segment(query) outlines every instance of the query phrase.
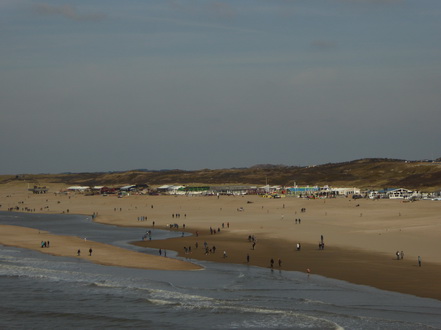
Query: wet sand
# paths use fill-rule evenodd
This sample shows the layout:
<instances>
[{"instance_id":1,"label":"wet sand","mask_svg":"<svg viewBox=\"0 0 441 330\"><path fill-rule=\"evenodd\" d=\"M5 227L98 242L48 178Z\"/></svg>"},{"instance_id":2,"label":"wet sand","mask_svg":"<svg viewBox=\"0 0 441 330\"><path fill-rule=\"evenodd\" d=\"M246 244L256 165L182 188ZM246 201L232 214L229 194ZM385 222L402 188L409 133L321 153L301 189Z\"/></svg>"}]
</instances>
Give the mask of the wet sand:
<instances>
[{"instance_id":1,"label":"wet sand","mask_svg":"<svg viewBox=\"0 0 441 330\"><path fill-rule=\"evenodd\" d=\"M113 196L87 196L76 194L54 194L63 186L49 185L50 193L43 195L34 195L26 191L27 183L16 183L0 186L0 210L18 206L19 211L46 213L70 213L91 215L95 213L97 222L123 226L152 227L154 222L156 228L164 229L175 223L179 225L179 231L191 232L194 236L163 241L155 240L135 243L147 246L177 251L186 258L246 264L246 254L250 256L249 264L270 268L270 258L274 258L274 271L284 270L311 271L312 277L316 274L360 284L368 285L382 289L441 299L441 287L438 283L441 273L441 259L438 242L441 238L441 202L425 201L406 203L399 200L353 200L346 198L311 200L296 198L271 199L255 196L234 197L230 196L213 197L131 196L120 198ZM174 269L163 260L168 258L153 256L158 258L158 269ZM216 246L216 252L206 255L203 246L205 240L210 247ZM252 234L258 239L254 250L247 238ZM323 234L326 249L318 250L318 244ZM396 260L396 250L404 252L404 260ZM184 246L193 248L191 254L184 254ZM422 256L423 264L418 268L417 256ZM210 236L210 228L221 231ZM301 243L302 251L296 251L296 243ZM277 266L279 257L282 261L282 267ZM0 243L5 244L3 236L0 236ZM223 251L227 252L227 258L222 258ZM123 266L120 260L113 263ZM19 246L16 242L7 244ZM200 246L196 250L196 240ZM67 252L72 256L72 248Z\"/></svg>"},{"instance_id":2,"label":"wet sand","mask_svg":"<svg viewBox=\"0 0 441 330\"><path fill-rule=\"evenodd\" d=\"M423 262L422 267L418 267L417 259L410 259L405 256L403 260L397 260L391 254L376 253L354 248L341 248L334 246L327 247L323 250L319 250L318 245L308 244L301 244L301 250L297 252L295 244L289 241L264 238L259 239L253 251L252 245L247 238L226 232L214 235L203 235L181 238L170 239L166 241L149 241L136 243L136 245L178 251L180 256L190 261L194 259L264 267L271 271L270 259L274 260L273 271L280 271L289 270L307 273L308 268L311 276L320 275L353 283L371 286L381 289L441 300L441 287L438 282L441 277L441 266L435 263ZM216 247L215 253L205 253L203 242L207 242L209 248ZM191 253L185 253L184 247L191 247ZM225 250L228 257L222 257ZM277 263L280 258L281 266ZM199 242L197 249L195 242ZM249 262L246 261L249 254Z\"/></svg>"},{"instance_id":3,"label":"wet sand","mask_svg":"<svg viewBox=\"0 0 441 330\"><path fill-rule=\"evenodd\" d=\"M15 226L2 225L0 228L0 244L7 246L12 246L35 250L43 253L60 256L73 257L105 265L147 269L174 270L199 270L201 267L188 262L131 251L110 245L83 239L78 237L58 235L54 235L47 232L34 229ZM49 246L41 247L41 241L49 242ZM92 249L91 256L88 249ZM78 256L78 249L80 252Z\"/></svg>"}]
</instances>

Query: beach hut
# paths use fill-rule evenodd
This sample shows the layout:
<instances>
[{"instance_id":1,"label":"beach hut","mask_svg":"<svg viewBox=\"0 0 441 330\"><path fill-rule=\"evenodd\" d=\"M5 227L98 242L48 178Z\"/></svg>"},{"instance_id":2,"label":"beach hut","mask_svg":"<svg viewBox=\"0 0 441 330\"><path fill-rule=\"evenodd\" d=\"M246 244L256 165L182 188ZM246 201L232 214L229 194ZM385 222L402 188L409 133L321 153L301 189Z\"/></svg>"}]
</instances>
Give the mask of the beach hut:
<instances>
[{"instance_id":1,"label":"beach hut","mask_svg":"<svg viewBox=\"0 0 441 330\"><path fill-rule=\"evenodd\" d=\"M71 186L67 188L68 191L78 193L83 193L91 188L88 186Z\"/></svg>"},{"instance_id":2,"label":"beach hut","mask_svg":"<svg viewBox=\"0 0 441 330\"><path fill-rule=\"evenodd\" d=\"M396 189L390 190L386 192L386 196L390 199L407 199L413 196L413 191L407 189L401 188Z\"/></svg>"},{"instance_id":3,"label":"beach hut","mask_svg":"<svg viewBox=\"0 0 441 330\"><path fill-rule=\"evenodd\" d=\"M48 192L48 188L45 186L42 187L38 186L35 185L33 188L27 189L30 191L34 194L44 194Z\"/></svg>"}]
</instances>

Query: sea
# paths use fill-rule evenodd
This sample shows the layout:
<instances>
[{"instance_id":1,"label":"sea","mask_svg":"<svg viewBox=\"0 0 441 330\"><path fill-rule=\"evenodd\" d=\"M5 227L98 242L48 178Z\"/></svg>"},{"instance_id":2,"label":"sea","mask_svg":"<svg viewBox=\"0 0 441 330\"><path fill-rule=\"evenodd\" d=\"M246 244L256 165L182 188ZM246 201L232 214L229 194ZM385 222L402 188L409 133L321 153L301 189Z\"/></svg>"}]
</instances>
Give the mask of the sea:
<instances>
[{"instance_id":1,"label":"sea","mask_svg":"<svg viewBox=\"0 0 441 330\"><path fill-rule=\"evenodd\" d=\"M282 271L243 265L222 264L192 260L205 268L198 271L156 271L99 265L80 259L47 255L37 251L0 245L0 329L46 329L51 328L74 329L132 329L136 328L155 329L402 329L441 329L441 301L392 292L300 272ZM125 228L94 223L90 217L82 215L51 215L5 212L0 212L0 224L20 225L49 231L53 233L77 236L134 250L157 255L157 251L131 245L130 242L140 240L148 228ZM152 239L163 239L182 234L152 228ZM168 250L168 257L178 257Z\"/></svg>"}]
</instances>

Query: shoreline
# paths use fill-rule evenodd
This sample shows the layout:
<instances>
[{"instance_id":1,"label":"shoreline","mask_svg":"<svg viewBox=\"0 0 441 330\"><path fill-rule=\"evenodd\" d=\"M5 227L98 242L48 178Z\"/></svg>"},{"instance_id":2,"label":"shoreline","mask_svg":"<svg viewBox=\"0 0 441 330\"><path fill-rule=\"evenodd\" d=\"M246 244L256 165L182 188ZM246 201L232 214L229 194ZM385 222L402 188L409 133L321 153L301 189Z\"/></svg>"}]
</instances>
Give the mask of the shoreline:
<instances>
[{"instance_id":1,"label":"shoreline","mask_svg":"<svg viewBox=\"0 0 441 330\"><path fill-rule=\"evenodd\" d=\"M148 196L134 195L122 198L111 196L95 196L52 194L34 195L25 190L25 183L12 185L0 185L0 212L14 207L25 213L52 214L96 214L94 222L124 227L131 227L169 229L169 224L179 224L180 231L191 232L194 236L161 240L130 242L134 244L176 251L178 255L185 258L246 265L246 254L250 255L249 265L270 268L270 258L274 258L274 270L278 270L278 258L282 260L281 270L291 270L305 272L309 268L311 273L377 288L441 300L441 290L435 286L441 274L441 255L437 252L441 235L441 203L430 201L404 203L394 200L353 200L345 198L314 200L295 198L270 199L256 196L225 196L217 197L185 196ZM16 242L8 241L0 235L0 244L16 246L41 250L39 244L42 239L35 237L33 247L19 246L22 229L14 228ZM180 260L149 255L158 262L156 269L176 269L166 263L168 259L186 263ZM204 241L217 247L216 253L206 255L201 252ZM256 247L253 251L247 238L250 234L257 238ZM320 235L324 235L325 250L318 250ZM396 260L395 254L396 250L405 252L404 260ZM136 258L131 255L112 264L125 267L123 260ZM71 249L59 255L72 256L77 251ZM184 254L184 246L192 246L192 254ZM302 243L302 251L295 251L296 242ZM422 255L423 267L418 267L417 258ZM209 228L220 231L215 235L210 235ZM122 248L121 253L137 253ZM223 250L227 251L228 258L222 258ZM199 242L199 248L195 249L196 238ZM110 247L102 248L108 252Z\"/></svg>"},{"instance_id":2,"label":"shoreline","mask_svg":"<svg viewBox=\"0 0 441 330\"><path fill-rule=\"evenodd\" d=\"M51 255L76 258L103 265L144 269L157 270L199 270L203 268L192 263L172 258L166 258L138 252L125 249L111 245L89 240L85 240L78 237L67 235L60 235L52 234L46 231L26 227L11 225L0 225L0 244L6 246L10 246L28 249ZM50 242L49 247L42 247L40 242ZM91 255L89 255L89 249L93 249Z\"/></svg>"},{"instance_id":3,"label":"shoreline","mask_svg":"<svg viewBox=\"0 0 441 330\"><path fill-rule=\"evenodd\" d=\"M205 269L192 261L196 260L254 266L264 268L271 272L270 259L274 260L273 271L295 271L307 274L310 269L310 276L318 275L347 282L416 296L441 300L441 290L433 286L441 276L441 265L425 261L422 267L418 267L417 260L398 260L387 254L355 249L350 250L336 246L328 246L323 250L319 250L318 246L308 243L303 243L299 252L290 241L280 240L276 242L269 238L260 237L253 250L252 243L244 237L224 231L220 234L178 237L159 240L128 242L133 245L176 252L183 260L132 251L114 246L67 235L58 235L43 231L26 227L11 225L0 225L0 244L28 249L57 256L76 258L103 265L154 270L181 270L190 271ZM216 251L205 254L204 242L207 242L208 248L216 247ZM41 248L39 244L42 240L50 242L50 248ZM185 254L184 247L191 247L191 252ZM89 247L93 249L92 257L88 255ZM77 256L76 252L79 247L82 255ZM223 251L227 251L227 257L223 258ZM280 257L282 266L277 263ZM250 258L247 263L247 253Z\"/></svg>"},{"instance_id":4,"label":"shoreline","mask_svg":"<svg viewBox=\"0 0 441 330\"><path fill-rule=\"evenodd\" d=\"M128 243L138 246L173 251L186 261L136 252L110 245L82 239L74 236L52 234L45 231L18 226L0 225L0 244L28 249L57 256L77 258L103 265L154 270L183 270L187 271L204 270L201 266L194 264L194 260L255 266L270 269L270 260L274 259L273 271L295 271L307 274L307 268L311 271L311 276L318 275L361 285L371 286L383 290L441 300L441 290L433 286L441 276L441 265L425 261L422 268L418 267L417 260L396 260L389 255L361 250L349 250L339 247L326 247L323 251L313 244L303 243L299 252L290 242L284 241L275 242L270 239L260 238L254 249L247 239L234 234L228 233L170 238L164 240L134 241ZM206 255L203 244L204 241L210 242L209 247L216 246L216 252ZM38 246L40 239L50 241L50 247L45 249ZM192 246L191 253L185 254L184 247ZM78 247L83 251L80 256L75 255ZM88 255L89 247L93 249L92 257ZM227 251L227 257L223 258L223 251ZM278 264L279 257L282 262L280 268ZM251 257L247 264L247 254ZM197 241L199 247L194 246Z\"/></svg>"},{"instance_id":5,"label":"shoreline","mask_svg":"<svg viewBox=\"0 0 441 330\"><path fill-rule=\"evenodd\" d=\"M371 286L382 290L391 291L423 297L441 300L441 289L435 285L441 276L441 265L429 262L423 262L423 267L418 267L418 261L405 258L401 260L394 259L392 255L381 253L375 253L358 249L348 249L335 246L327 247L323 250L319 250L318 246L307 243L302 244L299 252L290 241L280 240L276 242L261 236L253 251L252 244L244 237L229 233L222 233L214 235L205 235L171 238L161 241L130 242L135 245L145 247L171 250L177 252L180 257L185 258L189 261L197 260L255 266L265 268L271 271L270 260L274 260L273 271L295 271L307 274L309 268L311 276L318 275L361 285ZM206 254L203 242L207 242L209 248L216 247L215 252ZM185 253L184 247L191 246L191 253ZM228 257L222 256L225 250ZM277 263L280 257L282 266ZM247 253L250 257L247 263ZM199 242L196 249L195 242Z\"/></svg>"}]
</instances>

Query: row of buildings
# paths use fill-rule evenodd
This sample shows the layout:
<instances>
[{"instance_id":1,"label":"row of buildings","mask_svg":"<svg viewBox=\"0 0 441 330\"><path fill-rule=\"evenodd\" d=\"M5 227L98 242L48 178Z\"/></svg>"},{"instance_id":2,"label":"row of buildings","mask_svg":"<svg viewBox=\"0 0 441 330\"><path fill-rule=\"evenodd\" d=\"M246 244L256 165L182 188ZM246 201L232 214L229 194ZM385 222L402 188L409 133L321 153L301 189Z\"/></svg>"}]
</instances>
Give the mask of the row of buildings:
<instances>
[{"instance_id":1,"label":"row of buildings","mask_svg":"<svg viewBox=\"0 0 441 330\"><path fill-rule=\"evenodd\" d=\"M379 199L387 198L392 199L422 199L439 198L441 193L423 193L402 188L398 188L378 190L363 190L354 187L348 188L324 186L294 186L290 187L265 185L265 186L230 185L226 186L195 186L173 185L164 185L157 187L150 187L145 184L127 185L119 187L93 186L95 187L83 186L72 186L68 188L66 192L71 192L80 193L88 195L117 195L121 197L132 194L159 195L201 195L208 196L231 195L239 196L244 195L261 195L265 197L276 198L289 197L314 198L331 198L341 196L345 197Z\"/></svg>"}]
</instances>

